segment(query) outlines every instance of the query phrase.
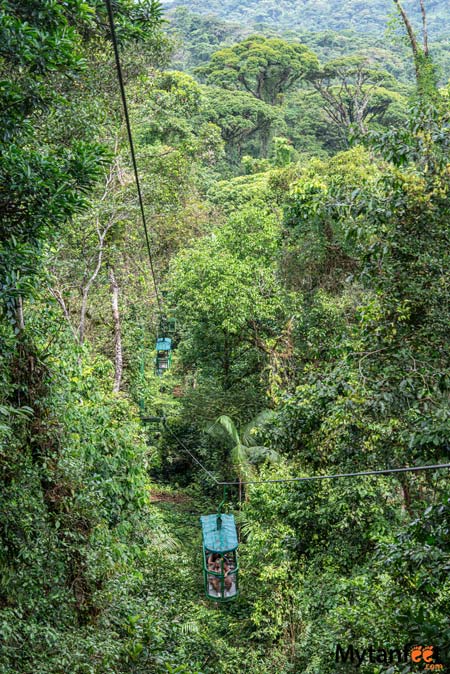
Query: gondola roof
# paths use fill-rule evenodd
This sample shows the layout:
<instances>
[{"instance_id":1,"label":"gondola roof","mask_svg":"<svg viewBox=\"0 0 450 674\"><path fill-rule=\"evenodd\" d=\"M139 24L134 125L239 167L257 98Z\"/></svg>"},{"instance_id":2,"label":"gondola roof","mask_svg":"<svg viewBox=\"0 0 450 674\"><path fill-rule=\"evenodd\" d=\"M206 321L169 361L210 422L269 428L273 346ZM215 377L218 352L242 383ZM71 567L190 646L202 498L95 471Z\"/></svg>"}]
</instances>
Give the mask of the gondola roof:
<instances>
[{"instance_id":1,"label":"gondola roof","mask_svg":"<svg viewBox=\"0 0 450 674\"><path fill-rule=\"evenodd\" d=\"M233 515L222 514L221 519L222 523L219 530L217 526L218 514L212 514L200 517L202 527L204 547L211 552L228 552L237 549L238 543L236 527Z\"/></svg>"}]
</instances>

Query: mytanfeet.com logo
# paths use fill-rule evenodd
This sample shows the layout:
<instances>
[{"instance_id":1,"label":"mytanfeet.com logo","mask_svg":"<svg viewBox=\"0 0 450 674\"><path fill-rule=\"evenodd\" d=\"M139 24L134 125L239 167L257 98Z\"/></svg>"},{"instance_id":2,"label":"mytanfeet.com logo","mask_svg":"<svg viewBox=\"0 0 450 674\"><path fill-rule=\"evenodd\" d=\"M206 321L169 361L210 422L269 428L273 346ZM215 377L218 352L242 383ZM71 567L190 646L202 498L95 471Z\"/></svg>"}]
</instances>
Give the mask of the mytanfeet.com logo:
<instances>
[{"instance_id":1,"label":"mytanfeet.com logo","mask_svg":"<svg viewBox=\"0 0 450 674\"><path fill-rule=\"evenodd\" d=\"M413 664L421 665L420 670L439 671L444 671L444 666L439 659L438 647L431 645L427 645L423 646L415 644L407 644L400 648L387 648L370 645L365 648L358 648L351 644L345 647L338 643L336 647L335 658L336 663L349 664L358 667L368 663L377 664Z\"/></svg>"}]
</instances>

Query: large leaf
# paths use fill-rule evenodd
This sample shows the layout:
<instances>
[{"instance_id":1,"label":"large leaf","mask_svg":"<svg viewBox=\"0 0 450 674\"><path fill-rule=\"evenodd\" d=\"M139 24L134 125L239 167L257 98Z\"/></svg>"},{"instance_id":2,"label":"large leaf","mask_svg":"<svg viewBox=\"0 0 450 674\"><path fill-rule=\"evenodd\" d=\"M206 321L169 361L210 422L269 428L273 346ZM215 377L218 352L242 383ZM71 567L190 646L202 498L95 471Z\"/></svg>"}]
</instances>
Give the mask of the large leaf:
<instances>
[{"instance_id":1,"label":"large leaf","mask_svg":"<svg viewBox=\"0 0 450 674\"><path fill-rule=\"evenodd\" d=\"M226 415L223 415L218 418L217 423L221 425L227 432L235 444L236 446L241 444L241 442L237 428L232 419Z\"/></svg>"},{"instance_id":2,"label":"large leaf","mask_svg":"<svg viewBox=\"0 0 450 674\"><path fill-rule=\"evenodd\" d=\"M231 452L231 459L234 467L241 471L245 468L248 464L247 448L239 442L233 448Z\"/></svg>"},{"instance_id":3,"label":"large leaf","mask_svg":"<svg viewBox=\"0 0 450 674\"><path fill-rule=\"evenodd\" d=\"M252 431L253 431L267 423L273 419L276 415L274 411L266 409L260 412L241 429L241 439L244 444L248 446L252 446L256 444L255 435Z\"/></svg>"}]
</instances>

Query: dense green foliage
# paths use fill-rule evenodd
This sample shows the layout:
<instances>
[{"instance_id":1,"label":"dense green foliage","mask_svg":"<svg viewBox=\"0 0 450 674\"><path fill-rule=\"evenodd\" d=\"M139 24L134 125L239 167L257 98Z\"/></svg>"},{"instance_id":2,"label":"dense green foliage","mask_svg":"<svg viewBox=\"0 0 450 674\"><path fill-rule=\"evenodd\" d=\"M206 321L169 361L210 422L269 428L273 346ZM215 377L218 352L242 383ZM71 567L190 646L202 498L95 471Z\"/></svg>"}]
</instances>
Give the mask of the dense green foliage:
<instances>
[{"instance_id":1,"label":"dense green foliage","mask_svg":"<svg viewBox=\"0 0 450 674\"><path fill-rule=\"evenodd\" d=\"M381 12L377 3L371 3L369 8L359 2L356 11L351 2L346 3L347 15L344 26L334 27L333 20L336 14L328 10L330 3L326 5L326 19L318 10L318 2L310 3L310 21L301 2L290 3L286 23L281 23L278 17L275 23L270 18L260 19L252 16L248 5L233 5L232 10L222 14L222 9L228 5L221 2L216 14L204 13L206 5L189 3L189 9L177 3L172 4L168 14L170 18L170 32L176 40L175 64L179 69L188 70L209 60L212 54L221 47L228 47L242 39L256 33L268 37L282 37L290 41L300 41L314 51L321 59L326 60L352 55L360 55L391 73L401 81L410 81L413 71L409 46L403 38L403 29L399 18L390 1L385 3L386 12ZM442 2L438 1L428 7L428 20L434 24L429 36L434 62L443 83L447 80L450 72L450 61L447 36L448 16L443 10ZM420 22L417 3L413 0L405 5L412 12L414 28L420 33ZM245 8L245 20L241 20L238 12ZM257 2L256 6L261 9L263 2ZM207 12L212 12L209 4Z\"/></svg>"},{"instance_id":2,"label":"dense green foliage","mask_svg":"<svg viewBox=\"0 0 450 674\"><path fill-rule=\"evenodd\" d=\"M389 0L374 0L369 4L353 0L301 0L294 2L287 0L265 0L261 2L254 0L244 3L236 3L230 0L211 0L207 5L199 0L191 0L188 5L190 9L203 14L210 14L247 25L261 24L283 29L318 30L331 29L339 31L353 29L359 32L375 32L382 33L385 29L387 20L393 13L393 8ZM449 19L444 2L431 2L429 9L429 22L434 34L447 33ZM420 21L420 5L412 0L405 0L405 6L411 13L417 25ZM164 3L168 7L184 6L182 0L168 0Z\"/></svg>"},{"instance_id":3,"label":"dense green foliage","mask_svg":"<svg viewBox=\"0 0 450 674\"><path fill-rule=\"evenodd\" d=\"M27 3L0 1L0 213L0 674L175 674L337 674L357 667L335 661L336 646L395 648L414 643L439 646L439 661L447 665L450 648L450 496L447 470L329 481L241 484L247 480L276 480L387 467L448 462L450 429L448 340L450 220L450 91L433 65L441 56L435 42L446 30L444 2L428 3L430 54L421 45L413 54L396 25L390 29L394 48L348 29L382 32L391 4L349 2L209 4L218 16L199 16L180 6L166 19L158 2L114 2L114 7L156 277L166 321L160 314L148 262L103 2ZM185 451L186 446L215 476L239 482L228 491L226 506L239 522L242 596L225 607L207 603L202 590L199 514L214 512L222 493ZM154 372L155 339L169 320L174 327L172 368L161 377ZM358 666L362 674L405 674L419 670L410 660L400 664L381 659ZM421 3L404 3L416 28ZM165 413L165 426L144 421Z\"/></svg>"}]
</instances>

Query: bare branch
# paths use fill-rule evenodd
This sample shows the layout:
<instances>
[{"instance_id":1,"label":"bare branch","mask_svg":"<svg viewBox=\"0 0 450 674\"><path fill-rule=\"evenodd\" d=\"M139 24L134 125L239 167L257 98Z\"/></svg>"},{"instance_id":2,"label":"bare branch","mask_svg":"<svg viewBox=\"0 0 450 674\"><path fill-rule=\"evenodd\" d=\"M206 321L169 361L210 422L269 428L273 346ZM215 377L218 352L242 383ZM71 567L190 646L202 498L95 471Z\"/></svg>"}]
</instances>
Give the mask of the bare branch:
<instances>
[{"instance_id":1,"label":"bare branch","mask_svg":"<svg viewBox=\"0 0 450 674\"><path fill-rule=\"evenodd\" d=\"M95 269L85 284L82 289L82 294L80 314L80 321L78 331L80 346L84 343L87 306L88 297L91 287L98 275L102 265L104 249L105 239L108 232L115 222L112 216L101 232L98 217L96 223L96 229L99 242L97 253L97 259ZM104 202L109 194L110 188L116 176L117 165L116 161L111 168L106 181L104 191L100 201Z\"/></svg>"},{"instance_id":2,"label":"bare branch","mask_svg":"<svg viewBox=\"0 0 450 674\"><path fill-rule=\"evenodd\" d=\"M75 338L77 338L77 334L75 329L72 323L68 309L63 296L60 290L55 288L49 287L49 292L59 304L63 312L63 314Z\"/></svg>"},{"instance_id":3,"label":"bare branch","mask_svg":"<svg viewBox=\"0 0 450 674\"><path fill-rule=\"evenodd\" d=\"M425 7L424 0L420 0L421 12L422 16L423 34L423 39L424 53L427 58L429 55L428 40L427 19Z\"/></svg>"},{"instance_id":4,"label":"bare branch","mask_svg":"<svg viewBox=\"0 0 450 674\"><path fill-rule=\"evenodd\" d=\"M106 226L102 232L100 232L97 221L97 231L99 240L99 244L97 258L97 264L92 274L82 290L82 297L80 313L80 320L78 332L80 345L82 345L84 341L85 331L85 323L86 317L88 296L92 285L97 277L102 265L103 258L105 237L114 223L112 219L108 221Z\"/></svg>"},{"instance_id":5,"label":"bare branch","mask_svg":"<svg viewBox=\"0 0 450 674\"><path fill-rule=\"evenodd\" d=\"M393 0L397 6L401 15L404 24L409 37L410 42L415 60L419 54L419 50L415 34L411 23L400 1L401 0Z\"/></svg>"},{"instance_id":6,"label":"bare branch","mask_svg":"<svg viewBox=\"0 0 450 674\"><path fill-rule=\"evenodd\" d=\"M123 358L122 351L121 330L120 319L118 297L119 299L119 289L112 265L109 268L109 275L111 291L111 302L114 327L115 362L115 371L113 392L118 393L120 390L123 368Z\"/></svg>"}]
</instances>

